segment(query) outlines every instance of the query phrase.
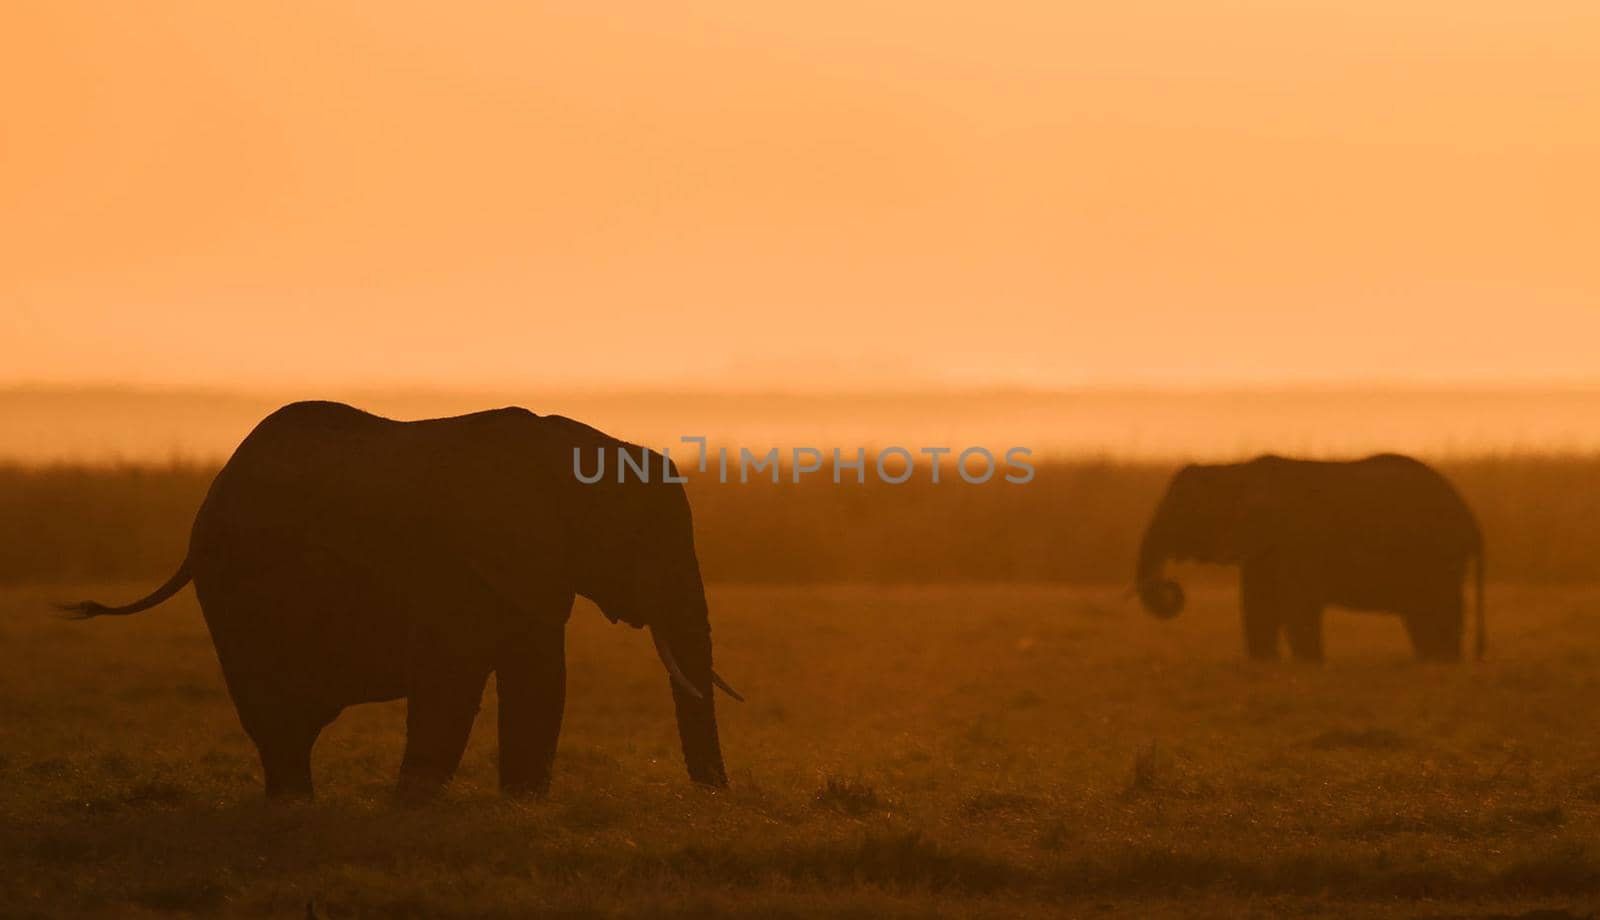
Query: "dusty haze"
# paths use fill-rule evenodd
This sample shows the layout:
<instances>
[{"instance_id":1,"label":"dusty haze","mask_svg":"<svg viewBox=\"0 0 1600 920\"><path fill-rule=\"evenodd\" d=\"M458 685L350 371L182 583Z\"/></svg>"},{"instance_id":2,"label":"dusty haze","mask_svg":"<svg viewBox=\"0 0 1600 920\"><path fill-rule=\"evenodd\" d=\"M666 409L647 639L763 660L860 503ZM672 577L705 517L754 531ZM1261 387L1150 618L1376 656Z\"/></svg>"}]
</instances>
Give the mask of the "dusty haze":
<instances>
[{"instance_id":1,"label":"dusty haze","mask_svg":"<svg viewBox=\"0 0 1600 920\"><path fill-rule=\"evenodd\" d=\"M283 402L299 398L334 398L401 419L447 416L501 405L522 405L540 413L576 416L626 438L658 448L678 445L682 436L706 436L711 443L752 448L810 446L822 449L863 447L986 446L1000 453L1012 446L1026 446L1044 455L1130 459L1227 459L1266 451L1334 456L1398 449L1435 457L1514 453L1594 453L1600 449L1600 387L1455 389L1266 387L1243 390L1162 391L1153 389L872 391L732 391L539 388L442 391L381 391L353 387L244 392L171 389L45 388L0 389L0 462L213 462L224 458L262 417Z\"/></svg>"}]
</instances>

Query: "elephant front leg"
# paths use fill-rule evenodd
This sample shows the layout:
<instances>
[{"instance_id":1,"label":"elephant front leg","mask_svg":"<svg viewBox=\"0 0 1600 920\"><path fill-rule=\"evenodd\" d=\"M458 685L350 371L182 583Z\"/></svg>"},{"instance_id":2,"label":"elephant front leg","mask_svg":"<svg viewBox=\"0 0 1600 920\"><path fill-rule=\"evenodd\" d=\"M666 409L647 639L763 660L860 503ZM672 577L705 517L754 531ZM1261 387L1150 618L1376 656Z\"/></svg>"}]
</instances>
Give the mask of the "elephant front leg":
<instances>
[{"instance_id":1,"label":"elephant front leg","mask_svg":"<svg viewBox=\"0 0 1600 920\"><path fill-rule=\"evenodd\" d=\"M1260 660L1276 659L1278 655L1278 635L1282 624L1277 567L1268 560L1254 560L1244 563L1241 568L1240 587L1241 610L1246 651L1250 658Z\"/></svg>"},{"instance_id":2,"label":"elephant front leg","mask_svg":"<svg viewBox=\"0 0 1600 920\"><path fill-rule=\"evenodd\" d=\"M455 773L465 749L480 704L489 669L442 636L420 636L413 641L408 684L407 739L401 767L398 794L404 800L424 800L437 796Z\"/></svg>"},{"instance_id":3,"label":"elephant front leg","mask_svg":"<svg viewBox=\"0 0 1600 920\"><path fill-rule=\"evenodd\" d=\"M547 794L563 717L565 693L564 623L553 627L544 627L513 638L503 646L497 666L499 773L502 792L514 795L542 795Z\"/></svg>"}]
</instances>

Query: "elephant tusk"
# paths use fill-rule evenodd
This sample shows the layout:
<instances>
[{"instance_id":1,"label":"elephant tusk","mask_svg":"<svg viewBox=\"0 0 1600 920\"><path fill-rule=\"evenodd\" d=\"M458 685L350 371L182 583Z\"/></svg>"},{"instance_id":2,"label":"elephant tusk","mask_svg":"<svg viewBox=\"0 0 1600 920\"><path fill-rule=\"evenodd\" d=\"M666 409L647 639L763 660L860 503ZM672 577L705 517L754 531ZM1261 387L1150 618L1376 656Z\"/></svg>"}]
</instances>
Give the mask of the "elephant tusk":
<instances>
[{"instance_id":1,"label":"elephant tusk","mask_svg":"<svg viewBox=\"0 0 1600 920\"><path fill-rule=\"evenodd\" d=\"M711 673L711 678L715 686L721 689L738 702L745 703L745 698L735 690L713 670Z\"/></svg>"},{"instance_id":2,"label":"elephant tusk","mask_svg":"<svg viewBox=\"0 0 1600 920\"><path fill-rule=\"evenodd\" d=\"M684 674L679 667L666 642L652 628L651 633L654 644L659 657L674 683L697 700L703 700L704 696Z\"/></svg>"}]
</instances>

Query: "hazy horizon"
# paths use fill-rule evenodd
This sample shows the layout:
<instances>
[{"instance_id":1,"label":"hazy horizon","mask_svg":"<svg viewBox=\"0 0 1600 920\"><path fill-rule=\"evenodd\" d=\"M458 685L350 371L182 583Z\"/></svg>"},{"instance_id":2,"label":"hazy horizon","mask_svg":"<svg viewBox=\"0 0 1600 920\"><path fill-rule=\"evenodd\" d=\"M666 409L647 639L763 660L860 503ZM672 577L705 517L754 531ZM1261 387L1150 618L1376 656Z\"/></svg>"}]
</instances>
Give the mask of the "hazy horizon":
<instances>
[{"instance_id":1,"label":"hazy horizon","mask_svg":"<svg viewBox=\"0 0 1600 920\"><path fill-rule=\"evenodd\" d=\"M509 401L575 416L646 443L698 432L741 442L1007 441L1050 450L1138 455L1289 451L1590 448L1600 390L1600 221L1600 70L1592 66L1600 6L1564 0L1535 7L1410 0L1282 8L1252 3L1207 10L1173 0L1089 8L1022 2L1002 18L956 3L817 5L783 12L722 0L610 15L567 1L529 7L468 1L445 16L420 6L343 2L296 14L174 0L159 15L69 0L14 9L0 45L11 144L0 146L0 387L7 388L0 457L221 456L274 404L307 397L342 398L402 416L449 414Z\"/></svg>"},{"instance_id":2,"label":"hazy horizon","mask_svg":"<svg viewBox=\"0 0 1600 920\"><path fill-rule=\"evenodd\" d=\"M680 437L706 435L711 442L751 447L877 448L885 446L1030 447L1041 455L1096 456L1124 459L1221 459L1262 452L1330 456L1401 450L1431 456L1519 452L1592 453L1600 450L1600 385L1512 387L1287 386L1198 389L1122 388L815 389L761 390L596 387L442 388L308 387L304 388L60 387L0 387L0 462L164 462L174 460L221 461L260 418L284 402L315 398L338 399L390 417L413 420L510 405L579 418L619 437L657 448L676 445Z\"/></svg>"}]
</instances>

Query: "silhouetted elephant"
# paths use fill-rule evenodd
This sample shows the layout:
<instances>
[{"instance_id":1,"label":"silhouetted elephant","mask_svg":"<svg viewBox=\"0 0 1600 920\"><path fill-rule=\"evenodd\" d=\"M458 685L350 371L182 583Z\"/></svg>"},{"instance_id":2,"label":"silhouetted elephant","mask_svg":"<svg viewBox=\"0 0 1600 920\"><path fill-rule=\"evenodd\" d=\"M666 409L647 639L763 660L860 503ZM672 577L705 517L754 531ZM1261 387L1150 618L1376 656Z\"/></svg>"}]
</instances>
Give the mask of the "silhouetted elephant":
<instances>
[{"instance_id":1,"label":"silhouetted elephant","mask_svg":"<svg viewBox=\"0 0 1600 920\"><path fill-rule=\"evenodd\" d=\"M139 612L167 599L192 579L241 723L259 749L268 794L311 794L310 753L320 730L352 703L408 698L407 737L398 788L408 798L440 792L459 764L490 671L498 676L500 786L514 793L547 789L563 714L565 687L564 631L575 593L593 599L610 619L649 628L669 677L688 774L700 784L726 784L711 686L727 687L713 671L708 611L694 544L690 509L682 485L667 481L664 458L563 417L540 417L516 407L415 423L387 420L338 403L308 402L285 406L257 425L217 476L195 519L187 558L164 587L120 609L87 602L68 608L83 617ZM650 480L579 482L575 452L639 456L652 474Z\"/></svg>"},{"instance_id":2,"label":"silhouetted elephant","mask_svg":"<svg viewBox=\"0 0 1600 920\"><path fill-rule=\"evenodd\" d=\"M1464 616L1463 581L1469 560L1475 560L1477 607L1476 654L1481 658L1485 644L1483 609L1483 544L1476 520L1454 488L1436 471L1415 459L1389 454L1348 462L1305 461L1266 456L1241 464L1187 466L1175 475L1144 536L1137 563L1137 589L1146 610L1161 618L1175 617L1185 602L1181 588L1162 574L1167 559L1240 565L1240 594L1247 654L1256 658L1275 658L1281 629L1296 659L1319 660L1323 657L1322 614L1325 604L1400 614L1419 658L1460 659Z\"/></svg>"}]
</instances>

